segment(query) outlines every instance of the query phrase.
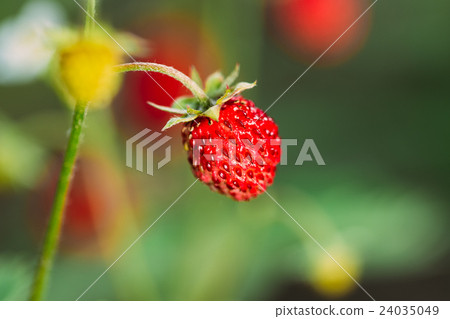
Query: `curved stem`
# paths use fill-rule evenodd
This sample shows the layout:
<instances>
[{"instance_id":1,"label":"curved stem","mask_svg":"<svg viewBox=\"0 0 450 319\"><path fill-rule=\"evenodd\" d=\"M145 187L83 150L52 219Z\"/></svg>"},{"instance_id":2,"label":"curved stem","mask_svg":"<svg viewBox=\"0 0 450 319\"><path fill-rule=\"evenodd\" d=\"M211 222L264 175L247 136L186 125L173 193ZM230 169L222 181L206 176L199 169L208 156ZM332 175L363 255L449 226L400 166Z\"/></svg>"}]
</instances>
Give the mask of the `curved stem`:
<instances>
[{"instance_id":1,"label":"curved stem","mask_svg":"<svg viewBox=\"0 0 450 319\"><path fill-rule=\"evenodd\" d=\"M160 64L155 63L137 62L132 63L127 63L116 66L115 70L119 72L138 71L148 71L160 73L164 74L176 79L192 92L193 95L200 101L202 105L209 106L210 102L209 98L203 90L191 79L188 76L174 68Z\"/></svg>"},{"instance_id":2,"label":"curved stem","mask_svg":"<svg viewBox=\"0 0 450 319\"><path fill-rule=\"evenodd\" d=\"M72 123L72 127L59 178L49 221L46 233L39 263L34 276L34 282L31 293L30 300L41 300L45 292L49 277L49 275L54 259L60 236L63 217L64 208L76 158L83 124L86 116L87 110L86 105L78 103L75 109Z\"/></svg>"}]
</instances>

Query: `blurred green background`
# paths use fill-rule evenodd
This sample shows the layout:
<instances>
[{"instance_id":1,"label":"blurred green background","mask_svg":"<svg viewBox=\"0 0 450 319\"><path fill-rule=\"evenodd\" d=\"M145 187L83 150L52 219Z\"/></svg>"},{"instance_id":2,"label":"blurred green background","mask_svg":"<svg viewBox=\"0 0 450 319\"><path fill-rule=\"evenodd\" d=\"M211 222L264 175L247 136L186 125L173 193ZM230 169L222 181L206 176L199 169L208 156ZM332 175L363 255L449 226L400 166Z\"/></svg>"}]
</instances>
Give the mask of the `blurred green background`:
<instances>
[{"instance_id":1,"label":"blurred green background","mask_svg":"<svg viewBox=\"0 0 450 319\"><path fill-rule=\"evenodd\" d=\"M279 167L270 194L377 300L450 299L449 213L450 61L450 5L449 1L380 0L329 53L303 76L267 113L278 122L281 138L299 139L299 145L288 147L288 165ZM367 300L368 296L265 194L247 203L236 203L197 183L81 299L90 300ZM43 25L52 30L82 25L85 16L74 1L19 1L1 1L0 7L0 300L26 300L64 150L71 114L54 90L48 66L52 51L45 33L36 32ZM241 81L258 80L258 87L244 94L265 111L327 46L327 29L339 34L372 2L360 0L341 0L346 4L330 10L323 17L312 4L285 11L286 1L240 0L217 1L197 0L143 1L103 0L99 9L100 22L139 37L148 50L135 58L168 64L188 73L190 65L197 65L203 78L219 68L228 74L237 62L241 64ZM53 273L48 300L75 300L194 180L179 139L180 127L170 130L173 160L151 177L125 166L125 141L145 127L160 131L167 116L146 107L147 100L166 105L172 101L143 74L126 75L122 87L111 108L89 112L79 161L69 200L60 251ZM313 138L327 165L322 167L310 161L301 166L294 165L304 139ZM174 97L183 93L178 84L162 76L154 76Z\"/></svg>"}]
</instances>

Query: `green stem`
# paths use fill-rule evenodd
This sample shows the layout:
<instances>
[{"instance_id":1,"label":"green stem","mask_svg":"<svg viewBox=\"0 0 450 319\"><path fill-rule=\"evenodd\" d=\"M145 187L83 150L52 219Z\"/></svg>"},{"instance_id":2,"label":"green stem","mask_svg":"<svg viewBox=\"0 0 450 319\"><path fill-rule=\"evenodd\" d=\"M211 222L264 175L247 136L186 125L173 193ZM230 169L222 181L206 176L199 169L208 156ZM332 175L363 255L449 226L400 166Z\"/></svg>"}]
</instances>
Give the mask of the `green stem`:
<instances>
[{"instance_id":1,"label":"green stem","mask_svg":"<svg viewBox=\"0 0 450 319\"><path fill-rule=\"evenodd\" d=\"M87 110L87 106L78 103L75 108L73 118L71 131L63 163L58 182L47 230L45 237L40 260L34 276L34 284L31 293L30 300L41 300L45 292L48 283L49 275L55 256L60 236L64 210L66 200L77 154L80 137Z\"/></svg>"},{"instance_id":2,"label":"green stem","mask_svg":"<svg viewBox=\"0 0 450 319\"><path fill-rule=\"evenodd\" d=\"M148 71L160 73L164 74L176 79L192 92L193 95L199 100L202 105L206 106L210 106L210 102L209 98L206 94L193 80L183 73L171 67L160 64L154 63L136 62L134 63L129 63L123 64L116 66L115 70L119 72L138 71Z\"/></svg>"},{"instance_id":3,"label":"green stem","mask_svg":"<svg viewBox=\"0 0 450 319\"><path fill-rule=\"evenodd\" d=\"M59 242L64 214L64 210L76 159L83 125L87 112L87 103L77 102L73 113L72 126L58 182L51 212L38 265L35 272L33 286L31 290L30 300L42 300L48 284L50 272L54 261ZM87 12L84 29L84 37L89 37L92 33L95 27L95 12L96 0L87 0Z\"/></svg>"},{"instance_id":4,"label":"green stem","mask_svg":"<svg viewBox=\"0 0 450 319\"><path fill-rule=\"evenodd\" d=\"M86 9L87 13L85 18L85 22L84 35L87 37L91 35L93 30L94 30L96 22L95 23L96 4L96 0L87 0L87 7Z\"/></svg>"}]
</instances>

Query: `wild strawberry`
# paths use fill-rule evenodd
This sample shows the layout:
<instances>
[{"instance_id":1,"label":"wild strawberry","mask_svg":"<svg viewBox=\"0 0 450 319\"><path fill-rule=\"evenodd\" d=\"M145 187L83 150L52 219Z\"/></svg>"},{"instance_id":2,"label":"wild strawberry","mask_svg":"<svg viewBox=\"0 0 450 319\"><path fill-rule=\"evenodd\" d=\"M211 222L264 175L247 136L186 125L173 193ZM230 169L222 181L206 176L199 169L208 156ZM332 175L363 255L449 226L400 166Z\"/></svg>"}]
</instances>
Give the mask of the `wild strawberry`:
<instances>
[{"instance_id":1,"label":"wild strawberry","mask_svg":"<svg viewBox=\"0 0 450 319\"><path fill-rule=\"evenodd\" d=\"M268 186L272 184L275 175L276 167L280 160L281 152L278 128L274 121L261 110L256 107L253 102L240 96L241 92L254 87L256 83L241 82L229 88L237 77L239 70L238 66L226 79L220 72L213 73L206 81L204 90L201 89L202 83L198 74L194 68L190 78L173 68L153 63L131 63L118 66L118 71L151 71L163 73L177 79L193 93L194 97L180 97L170 107L160 106L150 102L148 103L158 109L180 115L169 120L163 130L180 123L185 123L182 132L183 141L194 175L207 185L214 191L224 194L238 201L248 200L257 196L265 191Z\"/></svg>"},{"instance_id":2,"label":"wild strawberry","mask_svg":"<svg viewBox=\"0 0 450 319\"><path fill-rule=\"evenodd\" d=\"M221 106L219 120L215 121L203 116L199 117L193 121L186 123L182 131L184 146L188 153L188 159L194 174L197 177L214 191L227 195L238 201L248 200L264 192L267 187L272 184L275 175L276 167L280 160L280 139L278 135L278 128L274 121L261 110L255 107L254 103L239 96L231 99ZM195 159L194 149L197 141L213 141L218 139L222 145L218 146L214 143L203 145L198 145L200 158ZM204 156L210 154L210 159Z\"/></svg>"}]
</instances>

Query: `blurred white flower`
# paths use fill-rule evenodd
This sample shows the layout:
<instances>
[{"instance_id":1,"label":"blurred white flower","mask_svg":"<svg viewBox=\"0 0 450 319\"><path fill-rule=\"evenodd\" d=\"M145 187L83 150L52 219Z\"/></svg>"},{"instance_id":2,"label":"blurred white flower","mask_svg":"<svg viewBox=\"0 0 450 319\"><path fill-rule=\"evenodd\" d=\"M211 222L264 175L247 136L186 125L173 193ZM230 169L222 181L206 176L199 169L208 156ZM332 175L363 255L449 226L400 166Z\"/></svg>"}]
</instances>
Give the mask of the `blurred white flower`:
<instances>
[{"instance_id":1,"label":"blurred white flower","mask_svg":"<svg viewBox=\"0 0 450 319\"><path fill-rule=\"evenodd\" d=\"M54 30L63 25L65 20L64 12L60 5L54 2L44 1L32 1L25 5L17 17L11 18L3 22L0 26L0 84L16 84L28 82L34 79L43 73L47 68L51 59L54 49L48 36L49 31Z\"/></svg>"}]
</instances>

